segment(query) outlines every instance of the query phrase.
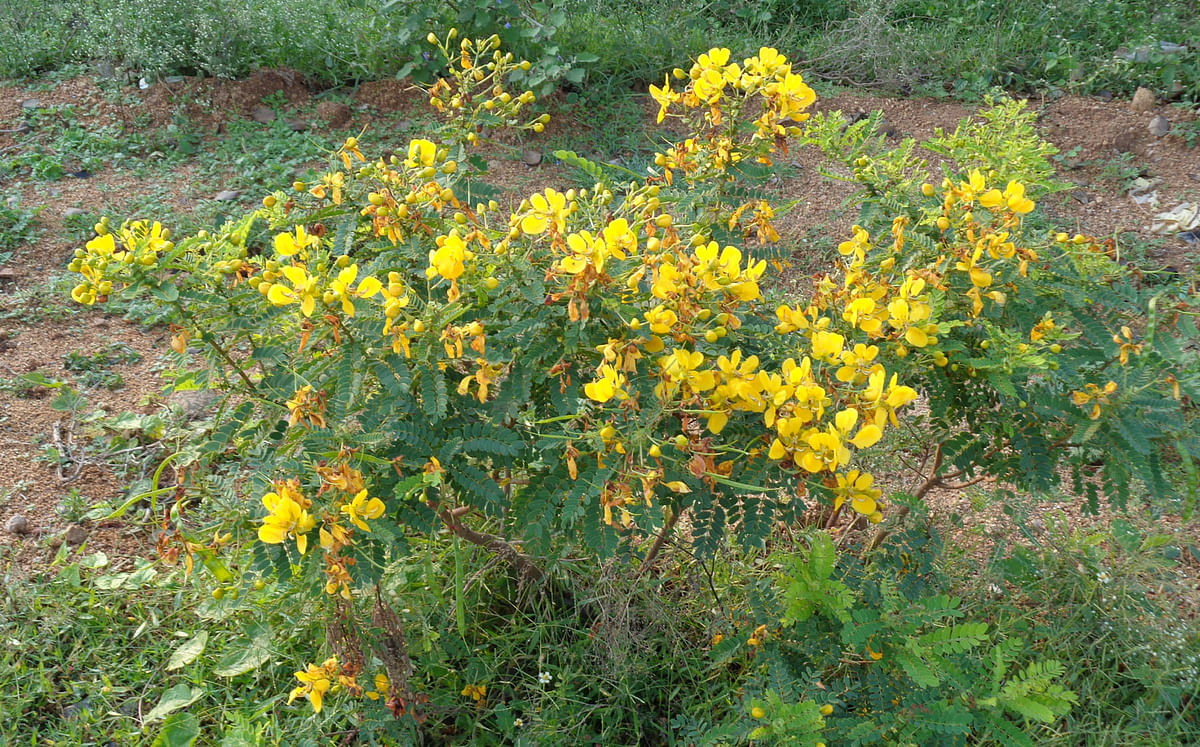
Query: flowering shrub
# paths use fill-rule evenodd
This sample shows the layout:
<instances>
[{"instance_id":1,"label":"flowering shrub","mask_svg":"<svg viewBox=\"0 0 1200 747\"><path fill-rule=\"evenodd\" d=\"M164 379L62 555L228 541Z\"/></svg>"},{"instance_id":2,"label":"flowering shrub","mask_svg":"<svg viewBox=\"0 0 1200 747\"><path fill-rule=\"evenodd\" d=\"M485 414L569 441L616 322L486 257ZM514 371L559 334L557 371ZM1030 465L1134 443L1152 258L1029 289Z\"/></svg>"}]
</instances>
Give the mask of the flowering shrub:
<instances>
[{"instance_id":1,"label":"flowering shrub","mask_svg":"<svg viewBox=\"0 0 1200 747\"><path fill-rule=\"evenodd\" d=\"M561 156L598 180L584 189L538 191L509 211L477 197L485 185L469 154L489 125L540 131L547 118L526 113L534 93L510 93L506 81L529 66L500 51L498 38L457 40L454 30L435 43L450 71L426 90L448 123L432 137L412 140L405 153L368 161L357 138L346 139L321 181L265 196L262 208L219 229L175 240L157 223L102 224L70 267L82 276L71 297L85 305L143 292L173 311L172 348L184 364L192 352L206 357L189 385L222 389L228 396L210 440L176 457L188 476L162 542L167 557L199 558L227 586L250 592L256 576L271 572L350 627L365 627L352 611L372 606L373 656L354 646L300 672L292 698L307 697L315 710L335 691L383 699L396 715L419 713L398 623L377 586L414 536L443 528L506 559L525 580L541 580L550 558L571 548L638 556L644 573L683 513L691 510L691 535L700 552L715 550L729 526L746 545L761 544L776 521L797 521L821 503L826 527L840 531L884 521L889 503L859 457L907 421L921 392L931 404L924 442L937 451L924 488L981 472L1021 483L1051 478L1054 464L1035 461L1054 447L1077 449L1077 476L1092 449L1123 440L1161 477L1160 446L1179 432L1183 391L1194 397L1195 379L1172 373L1167 319L1134 334L1132 318L1111 345L1109 329L1081 313L1103 289L1106 304L1123 298L1109 286L1120 271L1090 238L1034 242L1023 226L1035 205L1025 184L972 170L910 199L887 179L907 180L908 163L865 155L865 140L838 145L857 159L858 176L891 214L886 230L876 230L872 209L839 250L846 264L817 282L810 299L777 305L763 299L769 264L755 249L778 238L771 204L746 192L798 134L835 149L829 119L803 130L815 95L784 57L769 47L739 63L717 48L651 91L663 117L683 119L690 134L659 155L649 178L618 186L604 168L567 153ZM222 500L224 540L204 546L187 531L185 503L212 491L205 475L232 450L241 459L243 500ZM1159 432L1134 439L1127 425L1152 408ZM247 543L254 560L235 575L220 558ZM1124 491L1131 464L1104 468L1105 481ZM462 694L479 703L489 696L474 682ZM743 249L717 240L731 232L744 237Z\"/></svg>"}]
</instances>

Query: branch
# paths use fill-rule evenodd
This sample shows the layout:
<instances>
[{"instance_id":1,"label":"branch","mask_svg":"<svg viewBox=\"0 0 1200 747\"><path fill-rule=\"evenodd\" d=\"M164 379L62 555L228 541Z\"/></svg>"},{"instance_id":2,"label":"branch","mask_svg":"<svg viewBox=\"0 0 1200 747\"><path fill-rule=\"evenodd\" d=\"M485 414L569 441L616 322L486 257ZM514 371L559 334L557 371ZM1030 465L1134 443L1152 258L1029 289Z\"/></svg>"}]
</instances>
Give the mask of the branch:
<instances>
[{"instance_id":1,"label":"branch","mask_svg":"<svg viewBox=\"0 0 1200 747\"><path fill-rule=\"evenodd\" d=\"M440 506L432 499L427 504L454 534L467 541L491 551L508 562L518 570L524 578L534 581L542 581L545 577L545 572L535 563L531 557L520 552L509 542L498 536L476 531L462 524L452 510Z\"/></svg>"},{"instance_id":2,"label":"branch","mask_svg":"<svg viewBox=\"0 0 1200 747\"><path fill-rule=\"evenodd\" d=\"M647 573L664 546L682 514L685 509L672 513L662 527L636 575L639 577Z\"/></svg>"}]
</instances>

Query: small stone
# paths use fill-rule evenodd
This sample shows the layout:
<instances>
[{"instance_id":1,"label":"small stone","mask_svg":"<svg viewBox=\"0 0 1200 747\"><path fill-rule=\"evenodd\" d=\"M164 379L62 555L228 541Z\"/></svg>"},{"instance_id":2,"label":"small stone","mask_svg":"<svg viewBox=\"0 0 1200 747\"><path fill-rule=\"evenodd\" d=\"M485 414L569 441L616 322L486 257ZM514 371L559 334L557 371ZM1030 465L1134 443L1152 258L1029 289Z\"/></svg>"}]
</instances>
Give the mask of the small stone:
<instances>
[{"instance_id":1,"label":"small stone","mask_svg":"<svg viewBox=\"0 0 1200 747\"><path fill-rule=\"evenodd\" d=\"M68 219L84 215L86 215L88 211L81 208L73 207L68 207L63 212L63 218Z\"/></svg>"},{"instance_id":2,"label":"small stone","mask_svg":"<svg viewBox=\"0 0 1200 747\"><path fill-rule=\"evenodd\" d=\"M352 111L349 106L343 103L331 101L324 101L318 104L316 111L318 117L328 126L332 128L339 128L345 126L350 120L352 115Z\"/></svg>"},{"instance_id":3,"label":"small stone","mask_svg":"<svg viewBox=\"0 0 1200 747\"><path fill-rule=\"evenodd\" d=\"M240 191L232 190L224 190L219 192L214 199L217 201L230 202L235 201L240 198L241 193Z\"/></svg>"},{"instance_id":4,"label":"small stone","mask_svg":"<svg viewBox=\"0 0 1200 747\"><path fill-rule=\"evenodd\" d=\"M86 541L88 534L87 530L78 524L74 524L67 529L64 535L65 542L70 546L78 546L82 544Z\"/></svg>"},{"instance_id":5,"label":"small stone","mask_svg":"<svg viewBox=\"0 0 1200 747\"><path fill-rule=\"evenodd\" d=\"M543 155L540 151L529 149L531 150L525 150L522 156L523 162L531 167L539 165L543 159Z\"/></svg>"},{"instance_id":6,"label":"small stone","mask_svg":"<svg viewBox=\"0 0 1200 747\"><path fill-rule=\"evenodd\" d=\"M179 408L185 418L190 421L199 419L208 413L220 399L220 395L216 392L211 390L182 390L171 393L167 398L167 405Z\"/></svg>"},{"instance_id":7,"label":"small stone","mask_svg":"<svg viewBox=\"0 0 1200 747\"><path fill-rule=\"evenodd\" d=\"M32 528L28 520L22 514L15 514L5 523L5 530L11 534L20 535L25 535L31 532Z\"/></svg>"},{"instance_id":8,"label":"small stone","mask_svg":"<svg viewBox=\"0 0 1200 747\"><path fill-rule=\"evenodd\" d=\"M292 132L301 132L306 131L309 127L308 122L302 119L292 119L287 122L287 125Z\"/></svg>"},{"instance_id":9,"label":"small stone","mask_svg":"<svg viewBox=\"0 0 1200 747\"><path fill-rule=\"evenodd\" d=\"M1149 132L1156 137L1164 137L1170 130L1171 126L1169 120L1161 115L1157 115L1152 119L1148 125Z\"/></svg>"},{"instance_id":10,"label":"small stone","mask_svg":"<svg viewBox=\"0 0 1200 747\"><path fill-rule=\"evenodd\" d=\"M263 106L257 106L252 111L251 116L254 121L263 124L269 124L275 120L276 116L275 112L271 108Z\"/></svg>"},{"instance_id":11,"label":"small stone","mask_svg":"<svg viewBox=\"0 0 1200 747\"><path fill-rule=\"evenodd\" d=\"M42 102L36 98L30 98L21 101L21 108L26 111L30 111L42 108Z\"/></svg>"},{"instance_id":12,"label":"small stone","mask_svg":"<svg viewBox=\"0 0 1200 747\"><path fill-rule=\"evenodd\" d=\"M1133 111L1142 113L1152 111L1156 104L1154 92L1144 87L1139 87L1136 91L1131 102L1131 107Z\"/></svg>"}]
</instances>

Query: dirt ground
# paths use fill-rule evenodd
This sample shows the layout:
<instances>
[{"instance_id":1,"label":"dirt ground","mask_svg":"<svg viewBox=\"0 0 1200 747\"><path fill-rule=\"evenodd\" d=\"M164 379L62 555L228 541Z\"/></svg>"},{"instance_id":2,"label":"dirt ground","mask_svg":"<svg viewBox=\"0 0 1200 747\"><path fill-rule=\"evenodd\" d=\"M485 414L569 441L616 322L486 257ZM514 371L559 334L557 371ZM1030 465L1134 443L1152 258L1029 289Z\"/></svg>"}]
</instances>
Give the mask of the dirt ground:
<instances>
[{"instance_id":1,"label":"dirt ground","mask_svg":"<svg viewBox=\"0 0 1200 747\"><path fill-rule=\"evenodd\" d=\"M115 392L99 386L86 392L89 407L112 413L153 413L166 406L157 367L168 348L167 332L99 313L53 314L71 301L37 296L47 277L60 272L76 246L63 212L66 205L91 212L103 209L112 194L137 194L146 187L125 170L110 170L82 179L64 179L50 185L32 183L0 184L6 194L18 193L24 206L41 206L39 241L19 249L0 273L0 342L0 378L9 379L38 370L48 378L70 380L63 356L70 351L92 352L116 340L143 354L139 362L111 366L126 382ZM1134 112L1129 103L1068 96L1051 101L1033 101L1042 134L1062 152L1060 177L1077 184L1076 190L1055 196L1045 207L1063 229L1103 236L1126 234L1156 242L1154 254L1142 261L1190 272L1200 252L1200 245L1175 237L1157 238L1148 231L1153 214L1185 201L1200 201L1200 149L1189 149L1178 133L1156 138L1147 127L1156 114L1179 124L1196 116L1166 104L1147 112ZM22 572L48 563L63 541L125 560L153 551L152 523L138 527L125 522L89 523L73 529L61 506L72 491L93 501L111 500L124 494L121 480L84 450L79 414L51 409L54 391L0 392L0 565ZM211 138L219 137L232 117L253 117L266 100L295 110L297 125L319 135L386 121L422 110L424 96L399 80L368 83L351 92L320 92L290 71L263 71L244 81L184 80L140 90L128 85L115 97L111 82L102 85L88 76L30 88L0 84L0 156L16 148L14 132L26 121L21 102L36 98L41 106L72 105L101 121L121 121L134 128L161 128L185 116ZM829 249L846 235L854 217L845 204L853 186L821 176L814 153L792 152L798 173L776 185L780 198L797 204L783 223L784 241ZM891 139L932 136L937 128L951 130L974 111L958 102L843 94L819 99L817 110L853 113L881 110ZM511 147L485 150L493 182L518 199L543 186L569 187L570 173L548 161L531 168ZM1153 179L1159 206L1138 204L1124 192L1126 178L1135 173ZM934 514L967 513L969 496L930 494ZM572 126L568 118L553 123L544 135L520 146L535 149ZM17 513L28 521L28 532L16 533L4 529ZM992 516L986 533L1003 531L1004 516ZM1066 511L1082 522L1076 506L1055 505L1046 511ZM66 464L46 461L48 450L66 455ZM186 184L191 166L184 165L174 177Z\"/></svg>"}]
</instances>

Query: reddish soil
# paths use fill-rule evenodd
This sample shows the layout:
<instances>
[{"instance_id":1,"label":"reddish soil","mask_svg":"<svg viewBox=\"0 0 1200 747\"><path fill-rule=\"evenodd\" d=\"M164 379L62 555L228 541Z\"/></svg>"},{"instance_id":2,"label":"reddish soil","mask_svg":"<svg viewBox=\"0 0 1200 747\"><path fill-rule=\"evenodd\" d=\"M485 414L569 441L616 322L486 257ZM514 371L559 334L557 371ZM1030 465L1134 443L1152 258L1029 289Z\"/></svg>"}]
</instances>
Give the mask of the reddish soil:
<instances>
[{"instance_id":1,"label":"reddish soil","mask_svg":"<svg viewBox=\"0 0 1200 747\"><path fill-rule=\"evenodd\" d=\"M62 364L67 351L93 352L112 340L123 341L144 354L139 364L114 366L127 383L116 393L101 388L88 392L88 406L113 414L125 411L150 412L161 406L162 385L153 368L166 347L165 334L99 314L39 315L28 291L60 271L74 247L61 213L68 206L99 212L114 194L132 196L144 188L130 172L118 170L52 184L0 184L6 194L18 194L25 206L43 206L40 241L21 248L0 272L0 297L4 309L24 309L0 321L0 379L39 369L51 378L72 379ZM1161 211L1200 195L1200 150L1189 150L1177 133L1156 139L1145 127L1156 112L1179 124L1196 115L1162 105L1155 112L1134 113L1126 103L1070 97L1036 103L1043 135L1067 155L1060 176L1080 185L1074 193L1055 196L1046 207L1063 227L1100 236L1128 232L1141 239L1153 239L1148 229L1153 209L1137 205L1121 191L1125 186L1104 167L1123 153L1134 154L1128 164L1157 179ZM73 488L94 501L109 500L123 494L121 478L104 465L90 463L85 445L76 440L65 476L39 458L45 447L69 433L83 441L82 427L68 414L50 409L53 394L0 392L0 562L28 569L51 559L68 523L56 508ZM17 127L24 121L21 101L35 97L45 106L72 105L96 122L124 121L128 130L162 127L185 115L207 133L217 133L230 117L247 117L268 98L289 108L310 111L318 94L295 72L264 70L243 81L191 79L141 90L79 78L36 91L0 84L0 131ZM855 214L846 202L854 187L820 174L820 168L837 170L809 151L793 151L789 157L795 173L772 186L781 202L796 202L780 226L785 241L798 247L794 258L802 272L789 274L788 282L799 283L847 232ZM974 111L956 102L842 94L819 100L817 110L882 111L892 139L931 136L938 127L949 130ZM490 182L502 188L510 204L545 186L570 187L575 173L548 162L532 168L521 160L524 148L542 148L549 137L575 128L581 140L577 151L589 152L586 126L554 120L546 133L525 143L500 144L481 151L489 163ZM424 96L406 81L382 81L364 84L351 93L353 115L346 127L394 127L396 113L425 118ZM112 557L133 557L150 550L151 530L115 524L87 527L87 551L103 550ZM1200 248L1170 236L1151 260L1190 269ZM945 517L956 511L968 516L965 494L929 497L935 513ZM35 532L20 537L2 530L5 523L17 512L28 518ZM984 536L1009 521L996 510L977 515ZM1045 510L1066 512L1072 525L1087 522L1073 506L1055 505ZM0 133L0 154L18 144L12 133ZM190 181L189 165L173 175L178 184ZM646 124L652 126L657 107L648 102ZM176 203L184 207L192 197L180 191ZM332 141L338 137L307 115ZM70 302L61 298L48 304L65 308Z\"/></svg>"}]
</instances>

